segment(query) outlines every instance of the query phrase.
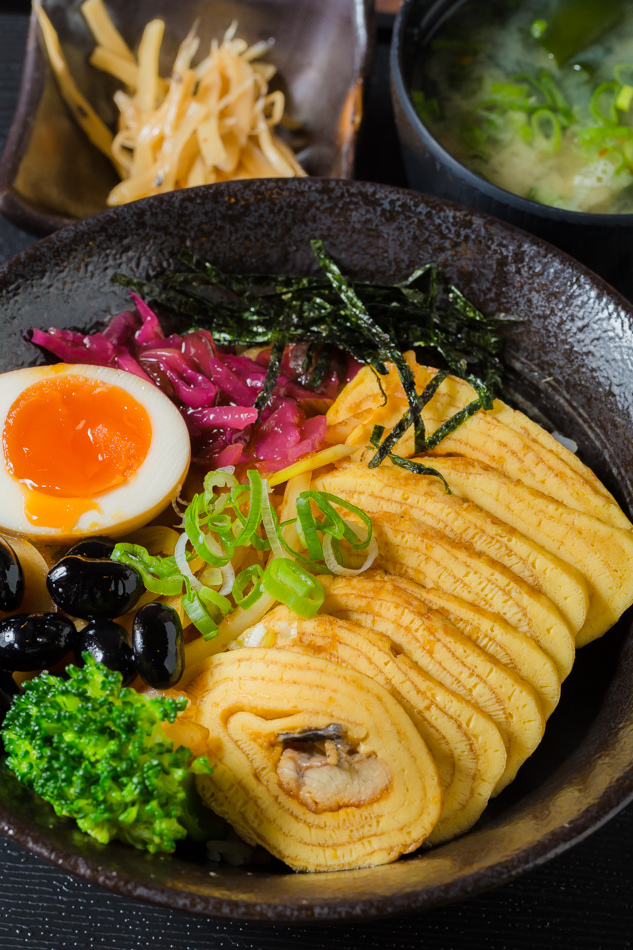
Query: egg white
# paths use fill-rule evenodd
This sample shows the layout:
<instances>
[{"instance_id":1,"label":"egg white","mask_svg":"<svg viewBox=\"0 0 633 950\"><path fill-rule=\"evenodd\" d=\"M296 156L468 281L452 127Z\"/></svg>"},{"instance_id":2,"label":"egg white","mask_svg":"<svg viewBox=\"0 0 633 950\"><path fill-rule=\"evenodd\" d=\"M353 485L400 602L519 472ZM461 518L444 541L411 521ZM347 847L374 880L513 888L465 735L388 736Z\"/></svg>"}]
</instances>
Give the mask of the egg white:
<instances>
[{"instance_id":1,"label":"egg white","mask_svg":"<svg viewBox=\"0 0 633 950\"><path fill-rule=\"evenodd\" d=\"M0 438L0 531L49 543L68 542L95 534L106 534L114 538L120 537L147 523L160 513L179 493L188 471L190 460L190 441L187 428L177 408L155 385L129 373L105 367L77 364L58 364L21 369L0 375L0 437L12 405L25 389L46 379L72 375L96 380L119 387L128 393L148 412L152 433L151 443L147 456L136 471L125 483L93 497L96 507L81 514L71 530L31 524L25 514L25 488L7 468L3 445Z\"/></svg>"}]
</instances>

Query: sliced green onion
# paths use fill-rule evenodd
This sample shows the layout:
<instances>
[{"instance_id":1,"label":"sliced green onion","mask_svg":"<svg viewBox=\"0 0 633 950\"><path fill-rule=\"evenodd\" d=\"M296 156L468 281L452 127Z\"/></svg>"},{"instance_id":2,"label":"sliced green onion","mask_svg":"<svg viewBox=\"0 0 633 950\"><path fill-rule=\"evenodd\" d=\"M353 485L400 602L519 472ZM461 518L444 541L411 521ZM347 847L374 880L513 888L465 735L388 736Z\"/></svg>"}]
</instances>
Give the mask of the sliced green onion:
<instances>
[{"instance_id":1,"label":"sliced green onion","mask_svg":"<svg viewBox=\"0 0 633 950\"><path fill-rule=\"evenodd\" d=\"M111 555L112 560L134 567L141 575L144 585L149 592L165 596L175 596L181 593L183 580L173 557L163 558L152 556L143 546L127 543L117 543Z\"/></svg>"},{"instance_id":2,"label":"sliced green onion","mask_svg":"<svg viewBox=\"0 0 633 950\"><path fill-rule=\"evenodd\" d=\"M231 502L238 518L243 525L242 530L235 539L234 547L253 545L258 548L255 533L261 521L264 491L263 482L258 470L248 470L247 475L250 486L240 485L233 489L231 493ZM244 517L239 508L238 502L240 495L250 490L250 504L248 516Z\"/></svg>"},{"instance_id":3,"label":"sliced green onion","mask_svg":"<svg viewBox=\"0 0 633 950\"><path fill-rule=\"evenodd\" d=\"M615 125L611 126L594 127L582 129L576 133L575 139L578 144L583 145L589 145L597 147L606 147L617 146L633 138L633 128L625 125Z\"/></svg>"},{"instance_id":4,"label":"sliced green onion","mask_svg":"<svg viewBox=\"0 0 633 950\"><path fill-rule=\"evenodd\" d=\"M226 488L231 490L239 484L233 473L227 470L220 469L208 472L205 476L203 486L205 497L205 505L207 510L222 511L226 503L230 498L230 491L215 495L213 489L216 488ZM221 507L217 504L220 503Z\"/></svg>"},{"instance_id":5,"label":"sliced green onion","mask_svg":"<svg viewBox=\"0 0 633 950\"><path fill-rule=\"evenodd\" d=\"M198 578L202 585L208 587L220 587L223 583L223 574L221 569L210 565L209 565L201 570Z\"/></svg>"},{"instance_id":6,"label":"sliced green onion","mask_svg":"<svg viewBox=\"0 0 633 950\"><path fill-rule=\"evenodd\" d=\"M367 570L373 563L378 554L378 547L375 538L372 537L368 547L365 560L360 568L348 568L343 565L343 560L338 542L332 536L328 535L324 540L323 546L325 563L332 573L339 576L356 576ZM346 522L350 527L355 528L352 522Z\"/></svg>"},{"instance_id":7,"label":"sliced green onion","mask_svg":"<svg viewBox=\"0 0 633 950\"><path fill-rule=\"evenodd\" d=\"M331 574L324 562L316 562L304 556L301 552L294 549L282 536L281 539L282 545L286 552L291 555L292 559L297 561L313 574Z\"/></svg>"},{"instance_id":8,"label":"sliced green onion","mask_svg":"<svg viewBox=\"0 0 633 950\"><path fill-rule=\"evenodd\" d=\"M280 530L277 523L276 517L270 505L269 493L270 489L267 482L263 481L263 496L262 503L261 518L267 538L270 544L272 554L274 558L283 558L284 554L280 538Z\"/></svg>"},{"instance_id":9,"label":"sliced green onion","mask_svg":"<svg viewBox=\"0 0 633 950\"><path fill-rule=\"evenodd\" d=\"M628 165L629 169L633 169L633 141L629 141L623 144L622 151L626 164Z\"/></svg>"},{"instance_id":10,"label":"sliced green onion","mask_svg":"<svg viewBox=\"0 0 633 950\"><path fill-rule=\"evenodd\" d=\"M222 584L219 591L220 595L226 595L231 593L234 581L235 581L235 570L230 560L226 565L220 568L222 575Z\"/></svg>"},{"instance_id":11,"label":"sliced green onion","mask_svg":"<svg viewBox=\"0 0 633 950\"><path fill-rule=\"evenodd\" d=\"M559 149L561 142L561 127L560 122L550 109L539 109L532 116L530 122L532 133L532 145L540 151L546 154L553 154Z\"/></svg>"},{"instance_id":12,"label":"sliced green onion","mask_svg":"<svg viewBox=\"0 0 633 950\"><path fill-rule=\"evenodd\" d=\"M262 595L261 579L263 574L263 571L260 565L252 565L239 573L235 579L233 586L232 592L236 605L245 610L255 605ZM252 590L247 594L244 593L249 584L252 584Z\"/></svg>"},{"instance_id":13,"label":"sliced green onion","mask_svg":"<svg viewBox=\"0 0 633 950\"><path fill-rule=\"evenodd\" d=\"M233 554L233 546L227 539L223 538L224 552L211 537L206 535L202 527L201 520L204 516L204 495L195 495L185 512L184 525L186 533L197 554L207 563L219 567L225 566L230 560Z\"/></svg>"},{"instance_id":14,"label":"sliced green onion","mask_svg":"<svg viewBox=\"0 0 633 950\"><path fill-rule=\"evenodd\" d=\"M310 498L306 492L302 492L296 502L297 517L299 522L298 529L300 529L302 539L308 552L308 556L314 561L318 561L323 559L323 549L317 533L317 523L312 510Z\"/></svg>"},{"instance_id":15,"label":"sliced green onion","mask_svg":"<svg viewBox=\"0 0 633 950\"><path fill-rule=\"evenodd\" d=\"M543 36L547 29L547 21L543 19L535 19L530 26L530 34L534 39L538 39Z\"/></svg>"},{"instance_id":16,"label":"sliced green onion","mask_svg":"<svg viewBox=\"0 0 633 950\"><path fill-rule=\"evenodd\" d=\"M490 89L490 96L480 105L498 105L508 109L524 110L529 107L528 93L525 85L521 84L493 82Z\"/></svg>"},{"instance_id":17,"label":"sliced green onion","mask_svg":"<svg viewBox=\"0 0 633 950\"><path fill-rule=\"evenodd\" d=\"M182 606L192 622L202 635L203 639L207 640L217 636L219 623L233 607L227 598L208 588L203 588L197 592L193 590L188 580L185 578L186 591L182 598Z\"/></svg>"},{"instance_id":18,"label":"sliced green onion","mask_svg":"<svg viewBox=\"0 0 633 950\"><path fill-rule=\"evenodd\" d=\"M189 541L187 534L183 532L175 546L174 556L177 567L183 577L190 583L194 590L200 590L204 585L192 572L187 561L186 548Z\"/></svg>"},{"instance_id":19,"label":"sliced green onion","mask_svg":"<svg viewBox=\"0 0 633 950\"><path fill-rule=\"evenodd\" d=\"M552 105L553 101L550 92L539 80L528 74L517 74L510 78L515 83L519 83L527 89L528 101L529 108L540 108Z\"/></svg>"},{"instance_id":20,"label":"sliced green onion","mask_svg":"<svg viewBox=\"0 0 633 950\"><path fill-rule=\"evenodd\" d=\"M279 601L304 618L309 618L315 615L324 602L325 592L322 585L313 575L297 562L284 557L280 557L272 560L262 575L261 583L265 592Z\"/></svg>"},{"instance_id":21,"label":"sliced green onion","mask_svg":"<svg viewBox=\"0 0 633 950\"><path fill-rule=\"evenodd\" d=\"M609 81L601 84L596 88L592 96L589 108L593 117L597 122L613 124L617 123L618 119L616 104L616 98L619 92L620 87L618 83L614 81Z\"/></svg>"},{"instance_id":22,"label":"sliced green onion","mask_svg":"<svg viewBox=\"0 0 633 950\"><path fill-rule=\"evenodd\" d=\"M565 125L569 125L573 120L573 114L568 102L551 74L545 70L539 71L539 80L541 88L545 91L549 98L551 105L555 107L559 114L559 117Z\"/></svg>"},{"instance_id":23,"label":"sliced green onion","mask_svg":"<svg viewBox=\"0 0 633 950\"><path fill-rule=\"evenodd\" d=\"M633 85L626 84L621 87L616 97L615 104L616 109L622 112L626 112L629 110L633 97Z\"/></svg>"},{"instance_id":24,"label":"sliced green onion","mask_svg":"<svg viewBox=\"0 0 633 950\"><path fill-rule=\"evenodd\" d=\"M313 501L326 517L318 525L321 531L338 539L345 539L354 550L361 550L367 547L371 541L373 529L370 517L360 508L334 494L313 490L301 494L300 498L306 497ZM357 516L366 527L366 537L362 538L350 527L348 522L333 508L333 504Z\"/></svg>"},{"instance_id":25,"label":"sliced green onion","mask_svg":"<svg viewBox=\"0 0 633 950\"><path fill-rule=\"evenodd\" d=\"M203 587L198 593L199 598L209 612L214 614L218 623L234 608L228 598L219 593L207 587Z\"/></svg>"}]
</instances>

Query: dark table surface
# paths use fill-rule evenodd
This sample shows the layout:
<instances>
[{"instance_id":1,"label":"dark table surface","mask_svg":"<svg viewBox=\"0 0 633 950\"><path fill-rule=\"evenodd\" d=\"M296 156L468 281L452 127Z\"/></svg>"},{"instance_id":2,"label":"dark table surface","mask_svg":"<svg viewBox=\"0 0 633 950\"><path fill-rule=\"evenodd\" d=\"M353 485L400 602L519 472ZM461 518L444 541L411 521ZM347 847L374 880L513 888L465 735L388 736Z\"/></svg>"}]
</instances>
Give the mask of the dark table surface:
<instances>
[{"instance_id":1,"label":"dark table surface","mask_svg":"<svg viewBox=\"0 0 633 950\"><path fill-rule=\"evenodd\" d=\"M622 950L633 947L633 803L582 843L547 864L494 891L425 914L344 926L309 928L271 926L211 920L154 908L109 894L44 863L6 839L0 840L0 950L47 950L100 948L127 950L150 947L154 950L313 950L335 947L339 950L411 950L424 947L428 950L528 950L536 945L547 950ZM369 81L364 129L359 146L357 173L359 178L395 184L405 184L390 104L387 78L389 21L381 18L374 68ZM18 91L27 20L22 0L0 0L0 151L6 137ZM0 219L0 264L36 239Z\"/></svg>"}]
</instances>

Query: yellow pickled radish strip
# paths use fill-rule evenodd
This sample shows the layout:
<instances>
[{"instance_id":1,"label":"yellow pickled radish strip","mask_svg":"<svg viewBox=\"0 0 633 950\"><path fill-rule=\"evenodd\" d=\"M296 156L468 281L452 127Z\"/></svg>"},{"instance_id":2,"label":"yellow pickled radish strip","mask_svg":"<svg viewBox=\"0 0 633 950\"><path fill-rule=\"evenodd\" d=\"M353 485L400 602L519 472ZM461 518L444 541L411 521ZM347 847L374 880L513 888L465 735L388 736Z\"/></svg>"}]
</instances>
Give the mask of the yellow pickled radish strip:
<instances>
[{"instance_id":1,"label":"yellow pickled radish strip","mask_svg":"<svg viewBox=\"0 0 633 950\"><path fill-rule=\"evenodd\" d=\"M91 54L89 61L92 66L110 74L126 84L131 91L135 91L138 83L138 66L134 63L120 57L103 48L105 47L97 46Z\"/></svg>"},{"instance_id":2,"label":"yellow pickled radish strip","mask_svg":"<svg viewBox=\"0 0 633 950\"><path fill-rule=\"evenodd\" d=\"M340 445L334 445L304 458L281 470L267 477L268 484L272 487L279 485L293 477L335 463L343 458L351 456L356 450L356 446Z\"/></svg>"},{"instance_id":3,"label":"yellow pickled radish strip","mask_svg":"<svg viewBox=\"0 0 633 950\"><path fill-rule=\"evenodd\" d=\"M113 135L82 94L71 75L65 58L62 51L58 36L47 15L39 3L35 3L34 8L42 33L51 66L63 98L78 123L92 143L111 160L112 152Z\"/></svg>"},{"instance_id":4,"label":"yellow pickled radish strip","mask_svg":"<svg viewBox=\"0 0 633 950\"><path fill-rule=\"evenodd\" d=\"M247 629L257 624L276 602L275 598L263 593L257 603L247 610L237 609L225 617L220 626L216 637L206 640L200 637L185 645L185 671L178 685L184 686L204 669L209 659L219 653L225 651L234 640Z\"/></svg>"},{"instance_id":5,"label":"yellow pickled radish strip","mask_svg":"<svg viewBox=\"0 0 633 950\"><path fill-rule=\"evenodd\" d=\"M136 97L139 113L149 113L155 109L158 90L157 82L158 74L158 61L165 25L164 21L156 19L149 22L145 28L138 50L138 65L139 69L137 93Z\"/></svg>"},{"instance_id":6,"label":"yellow pickled radish strip","mask_svg":"<svg viewBox=\"0 0 633 950\"><path fill-rule=\"evenodd\" d=\"M286 484L283 502L277 514L279 525L297 515L297 501L302 492L309 490L311 481L311 472L307 471L291 477ZM282 528L282 534L285 541L295 550L301 545L295 525L290 524ZM287 556L291 556L287 551Z\"/></svg>"},{"instance_id":7,"label":"yellow pickled radish strip","mask_svg":"<svg viewBox=\"0 0 633 950\"><path fill-rule=\"evenodd\" d=\"M122 81L129 91L129 96L119 89L113 98L120 112L117 135L113 135L82 95L71 76L55 30L37 0L36 7L50 61L64 99L90 140L112 160L122 180L108 195L108 204L113 206L179 188L239 178L306 176L291 150L272 130L277 126L295 127L284 116L284 95L280 90L268 93L268 83L276 71L274 65L256 60L272 45L268 41L249 47L244 40L235 38L236 22L227 30L221 42L213 41L208 55L193 68L192 61L198 49L197 21L180 46L167 80L158 73L165 22L156 18L146 25L135 57L110 19L102 0L86 0L81 8L97 44L89 63Z\"/></svg>"},{"instance_id":8,"label":"yellow pickled radish strip","mask_svg":"<svg viewBox=\"0 0 633 950\"><path fill-rule=\"evenodd\" d=\"M114 25L108 13L102 0L85 0L80 8L98 46L122 59L132 64L136 63L134 55L121 35Z\"/></svg>"}]
</instances>

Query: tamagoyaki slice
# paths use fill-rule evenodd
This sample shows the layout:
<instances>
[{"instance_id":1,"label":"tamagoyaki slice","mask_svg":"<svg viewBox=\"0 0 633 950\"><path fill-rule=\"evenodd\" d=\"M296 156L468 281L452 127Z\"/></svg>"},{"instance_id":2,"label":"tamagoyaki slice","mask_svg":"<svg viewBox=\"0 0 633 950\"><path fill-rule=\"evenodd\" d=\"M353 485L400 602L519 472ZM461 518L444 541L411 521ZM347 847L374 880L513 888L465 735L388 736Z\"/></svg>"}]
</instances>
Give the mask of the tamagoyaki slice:
<instances>
[{"instance_id":1,"label":"tamagoyaki slice","mask_svg":"<svg viewBox=\"0 0 633 950\"><path fill-rule=\"evenodd\" d=\"M437 477L406 472L387 461L375 469L359 464L343 465L317 479L315 485L318 489L331 492L351 501L369 513L387 511L396 515L406 515L441 532L454 541L469 544L479 553L487 555L504 565L537 591L544 594L557 606L573 633L579 631L586 619L589 597L587 583L579 572L518 531L477 506L449 493Z\"/></svg>"},{"instance_id":2,"label":"tamagoyaki slice","mask_svg":"<svg viewBox=\"0 0 633 950\"><path fill-rule=\"evenodd\" d=\"M533 539L544 548L572 565L585 577L589 588L589 609L585 623L576 636L576 644L580 647L604 634L633 602L633 533L618 527L613 527L596 518L568 507L545 494L514 480L480 462L458 456L434 458L432 463L448 480L454 493L476 504Z\"/></svg>"},{"instance_id":3,"label":"tamagoyaki slice","mask_svg":"<svg viewBox=\"0 0 633 950\"><path fill-rule=\"evenodd\" d=\"M280 648L306 652L352 668L372 678L390 692L409 715L429 749L437 767L444 795L442 816L427 841L433 845L467 831L479 818L506 767L506 751L501 735L491 718L474 705L427 674L387 637L351 622L323 613L309 619L302 618L285 607L277 607L263 618L261 624L276 637L272 645Z\"/></svg>"},{"instance_id":4,"label":"tamagoyaki slice","mask_svg":"<svg viewBox=\"0 0 633 950\"><path fill-rule=\"evenodd\" d=\"M517 629L533 639L554 660L561 682L570 673L575 655L575 643L573 634L557 607L547 598L497 561L476 551L469 545L454 541L435 529L409 519L404 515L371 512L372 523L379 550L379 566L391 574L405 576L424 587L451 593L472 604L480 605L501 617Z\"/></svg>"},{"instance_id":5,"label":"tamagoyaki slice","mask_svg":"<svg viewBox=\"0 0 633 950\"><path fill-rule=\"evenodd\" d=\"M437 611L431 610L389 580L366 579L361 576L346 578L321 578L325 589L324 611L385 635L399 647L424 671L471 702L493 719L504 740L507 756L506 768L495 789L496 794L513 779L521 765L537 747L543 734L545 721L540 703L533 689L518 676L480 648Z\"/></svg>"},{"instance_id":6,"label":"tamagoyaki slice","mask_svg":"<svg viewBox=\"0 0 633 950\"><path fill-rule=\"evenodd\" d=\"M632 525L604 486L596 487L597 478L562 446L554 451L548 439L535 439L525 416L496 399L491 410L480 410L461 424L432 449L431 455L460 454L480 461L529 486L546 493L572 508L592 515L614 526L630 529ZM395 368L388 363L388 375L380 377L380 386L373 369L364 366L350 384L344 388L328 411L329 441L340 439L351 445L367 446L375 424L383 426L387 435L406 411L408 402ZM475 390L465 381L449 374L421 412L427 434L431 434L450 417L477 398ZM404 353L414 375L419 394L438 371L433 368L417 364L413 352ZM408 458L415 454L413 426L396 443L395 453Z\"/></svg>"},{"instance_id":7,"label":"tamagoyaki slice","mask_svg":"<svg viewBox=\"0 0 633 950\"><path fill-rule=\"evenodd\" d=\"M225 818L248 843L261 845L297 871L345 870L387 863L416 849L426 840L442 815L442 792L438 772L430 752L408 715L390 693L374 680L348 667L342 676L341 666L321 657L275 648L247 648L215 655L193 683L190 693L197 703L197 720L210 731L208 755L214 774L195 778L203 803Z\"/></svg>"},{"instance_id":8,"label":"tamagoyaki slice","mask_svg":"<svg viewBox=\"0 0 633 950\"><path fill-rule=\"evenodd\" d=\"M539 699L546 719L550 716L560 699L561 685L555 664L533 639L518 631L496 614L442 591L424 588L412 581L400 576L384 575L379 572L369 572L364 576L389 577L390 581L431 608L440 612L476 644L518 675L533 688Z\"/></svg>"}]
</instances>

